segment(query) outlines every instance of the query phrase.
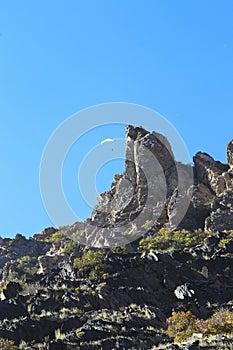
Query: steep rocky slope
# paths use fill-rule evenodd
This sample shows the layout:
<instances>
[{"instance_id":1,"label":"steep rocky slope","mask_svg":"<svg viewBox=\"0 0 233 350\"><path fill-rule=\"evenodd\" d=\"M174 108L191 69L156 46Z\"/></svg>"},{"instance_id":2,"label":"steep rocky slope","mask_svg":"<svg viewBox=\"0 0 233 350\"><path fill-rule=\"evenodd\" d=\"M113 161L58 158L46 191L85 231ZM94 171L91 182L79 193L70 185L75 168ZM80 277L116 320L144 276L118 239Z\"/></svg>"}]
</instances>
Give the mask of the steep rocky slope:
<instances>
[{"instance_id":1,"label":"steep rocky slope","mask_svg":"<svg viewBox=\"0 0 233 350\"><path fill-rule=\"evenodd\" d=\"M152 222L150 229L157 230L162 227L166 227L192 230L202 228L209 232L228 230L232 229L233 210L232 205L233 178L232 159L232 142L228 143L227 150L228 164L223 164L205 153L199 152L193 158L194 166L180 163L175 160L168 140L162 135L154 132L150 133L140 127L128 126L126 132L126 153L125 170L122 175L116 175L110 190L100 195L98 199L98 204L94 209L90 220L83 224L83 233L80 234L80 224L79 222L77 239L84 244L97 247L112 246L119 244L126 244L148 233L149 229L142 227L146 221ZM70 229L70 233L77 231L75 223Z\"/></svg>"},{"instance_id":2,"label":"steep rocky slope","mask_svg":"<svg viewBox=\"0 0 233 350\"><path fill-rule=\"evenodd\" d=\"M27 240L19 234L13 239L0 239L1 298L0 310L0 348L8 349L136 349L232 349L233 315L233 141L227 145L227 164L220 163L205 153L198 153L194 158L194 166L182 164L176 161L169 143L164 136L154 132L150 133L140 127L127 126L126 134L127 138L125 172L116 176L110 190L100 195L90 219L57 229L49 228ZM195 323L191 330L184 323L181 330L176 323L178 335L186 332L183 342L167 331L169 317L175 312L184 318L190 310ZM219 308L222 313L215 325L213 316Z\"/></svg>"}]
</instances>

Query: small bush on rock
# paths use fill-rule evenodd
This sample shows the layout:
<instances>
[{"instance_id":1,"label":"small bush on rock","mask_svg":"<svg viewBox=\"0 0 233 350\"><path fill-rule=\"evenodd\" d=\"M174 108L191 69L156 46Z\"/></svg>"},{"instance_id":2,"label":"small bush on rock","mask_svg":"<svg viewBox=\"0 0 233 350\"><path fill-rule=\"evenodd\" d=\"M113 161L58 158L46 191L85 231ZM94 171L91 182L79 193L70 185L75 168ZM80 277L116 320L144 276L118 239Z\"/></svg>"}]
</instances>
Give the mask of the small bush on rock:
<instances>
[{"instance_id":1,"label":"small bush on rock","mask_svg":"<svg viewBox=\"0 0 233 350\"><path fill-rule=\"evenodd\" d=\"M149 236L141 240L139 244L141 249L149 251L149 250L162 251L171 251L177 249L182 249L194 247L198 244L204 243L204 240L209 236L200 229L193 232L186 230L180 230L172 231L165 228L161 228L158 232L156 236Z\"/></svg>"},{"instance_id":2,"label":"small bush on rock","mask_svg":"<svg viewBox=\"0 0 233 350\"><path fill-rule=\"evenodd\" d=\"M3 350L17 350L20 349L16 346L15 345L13 341L12 340L0 339L0 349Z\"/></svg>"},{"instance_id":3,"label":"small bush on rock","mask_svg":"<svg viewBox=\"0 0 233 350\"><path fill-rule=\"evenodd\" d=\"M56 232L51 235L51 236L47 241L51 243L59 242L59 241L63 240L66 236L65 232L60 231L56 231Z\"/></svg>"},{"instance_id":4,"label":"small bush on rock","mask_svg":"<svg viewBox=\"0 0 233 350\"><path fill-rule=\"evenodd\" d=\"M151 220L146 220L146 221L142 226L144 229L149 230L153 227L153 221Z\"/></svg>"},{"instance_id":5,"label":"small bush on rock","mask_svg":"<svg viewBox=\"0 0 233 350\"><path fill-rule=\"evenodd\" d=\"M37 272L37 268L35 266L37 259L36 257L26 256L24 256L16 260L15 265L15 272L19 278L22 278L24 275L25 279L27 275L32 275L36 273Z\"/></svg>"},{"instance_id":6,"label":"small bush on rock","mask_svg":"<svg viewBox=\"0 0 233 350\"><path fill-rule=\"evenodd\" d=\"M220 248L225 248L225 246L233 240L233 230L229 230L231 231L224 231L225 237L220 240L219 245Z\"/></svg>"},{"instance_id":7,"label":"small bush on rock","mask_svg":"<svg viewBox=\"0 0 233 350\"><path fill-rule=\"evenodd\" d=\"M206 333L209 334L225 334L232 333L233 331L233 312L229 310L220 309L220 310L216 312L208 319L206 321L207 328Z\"/></svg>"},{"instance_id":8,"label":"small bush on rock","mask_svg":"<svg viewBox=\"0 0 233 350\"><path fill-rule=\"evenodd\" d=\"M66 247L61 250L62 254L66 254L70 255L76 251L77 251L78 247L78 243L71 239L71 241L70 239Z\"/></svg>"},{"instance_id":9,"label":"small bush on rock","mask_svg":"<svg viewBox=\"0 0 233 350\"><path fill-rule=\"evenodd\" d=\"M127 251L125 246L116 246L112 248L112 252L118 254L125 254Z\"/></svg>"},{"instance_id":10,"label":"small bush on rock","mask_svg":"<svg viewBox=\"0 0 233 350\"><path fill-rule=\"evenodd\" d=\"M167 320L168 324L167 333L168 336L174 338L174 342L177 343L182 342L188 339L196 330L195 326L196 324L197 318L190 312L192 311L189 311L185 312L173 312L171 317Z\"/></svg>"},{"instance_id":11,"label":"small bush on rock","mask_svg":"<svg viewBox=\"0 0 233 350\"><path fill-rule=\"evenodd\" d=\"M233 312L229 310L221 309L216 312L209 318L205 320L199 319L190 312L192 311L182 312L173 312L171 317L167 319L168 326L167 331L167 335L173 338L175 343L178 343L186 341L189 338L195 333L199 333L207 337L211 335L225 335L233 333Z\"/></svg>"},{"instance_id":12,"label":"small bush on rock","mask_svg":"<svg viewBox=\"0 0 233 350\"><path fill-rule=\"evenodd\" d=\"M85 270L90 280L95 280L100 278L104 275L109 273L107 272L110 272L111 267L104 262L105 254L96 251L90 250L86 250L81 258L75 258L74 261L74 267L79 269L80 270Z\"/></svg>"}]
</instances>

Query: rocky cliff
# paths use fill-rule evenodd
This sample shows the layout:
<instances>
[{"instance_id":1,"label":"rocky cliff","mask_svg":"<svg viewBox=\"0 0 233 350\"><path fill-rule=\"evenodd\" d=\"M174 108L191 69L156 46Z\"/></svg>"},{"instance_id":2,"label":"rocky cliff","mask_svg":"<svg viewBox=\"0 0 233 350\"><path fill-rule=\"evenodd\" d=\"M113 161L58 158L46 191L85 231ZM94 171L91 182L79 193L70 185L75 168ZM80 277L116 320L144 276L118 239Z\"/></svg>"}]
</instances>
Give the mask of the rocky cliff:
<instances>
[{"instance_id":1,"label":"rocky cliff","mask_svg":"<svg viewBox=\"0 0 233 350\"><path fill-rule=\"evenodd\" d=\"M228 164L223 164L205 153L199 152L193 158L194 166L176 161L168 140L162 135L155 132L151 133L140 127L134 127L129 125L126 130L126 150L125 171L121 176L116 174L110 190L100 195L98 199L98 204L94 209L90 220L84 223L85 229L82 234L78 234L77 239L85 245L99 247L111 247L115 245L127 244L149 233L154 232L163 227L194 230L200 228L210 232L222 231L232 229L233 210L232 206L233 180L232 157L233 147L231 141L227 147L227 154ZM144 228L145 222L151 222L150 227ZM70 231L75 232L75 224Z\"/></svg>"},{"instance_id":2,"label":"rocky cliff","mask_svg":"<svg viewBox=\"0 0 233 350\"><path fill-rule=\"evenodd\" d=\"M233 317L233 141L227 145L227 164L216 161L206 153L197 153L193 160L193 166L176 161L168 140L162 135L155 132L149 132L140 127L128 126L126 132L126 156L124 173L115 176L110 190L100 195L90 219L57 229L49 228L29 239L18 234L14 239L0 238L1 295L0 308L0 349L58 349L110 349L232 349Z\"/></svg>"}]
</instances>

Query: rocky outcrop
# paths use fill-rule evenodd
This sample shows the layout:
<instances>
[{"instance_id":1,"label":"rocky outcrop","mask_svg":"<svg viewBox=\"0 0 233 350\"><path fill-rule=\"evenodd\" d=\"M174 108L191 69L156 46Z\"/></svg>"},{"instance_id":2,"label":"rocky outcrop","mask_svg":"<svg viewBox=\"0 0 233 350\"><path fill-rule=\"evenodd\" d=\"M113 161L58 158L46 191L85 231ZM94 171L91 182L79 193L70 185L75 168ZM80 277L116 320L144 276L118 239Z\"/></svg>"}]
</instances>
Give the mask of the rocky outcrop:
<instances>
[{"instance_id":1,"label":"rocky outcrop","mask_svg":"<svg viewBox=\"0 0 233 350\"><path fill-rule=\"evenodd\" d=\"M47 227L49 228L45 228L40 234L34 234L33 236L34 240L40 241L43 240L43 241L50 238L52 234L53 234L58 231L58 230L52 227Z\"/></svg>"},{"instance_id":2,"label":"rocky outcrop","mask_svg":"<svg viewBox=\"0 0 233 350\"><path fill-rule=\"evenodd\" d=\"M205 185L214 193L217 195L221 194L226 188L224 178L222 175L229 170L229 166L218 161L216 161L210 156L206 153L204 153L198 152L194 158L193 158L195 166L194 168L195 172L196 181Z\"/></svg>"},{"instance_id":3,"label":"rocky outcrop","mask_svg":"<svg viewBox=\"0 0 233 350\"><path fill-rule=\"evenodd\" d=\"M28 239L19 234L13 239L0 238L1 299L0 304L0 338L12 340L21 349L65 349L70 350L83 349L167 349L204 350L231 349L232 335L217 338L211 343L200 339L178 346L166 334L166 321L173 311L190 311L202 320L210 317L214 311L223 307L231 310L233 297L233 155L233 142L227 145L228 164L222 164L205 153L196 153L193 166L177 162L167 139L159 133L147 131L141 127L128 126L126 132L126 157L124 174L116 174L110 190L100 195L90 219L62 227L57 238L51 237L58 229L48 228ZM143 236L157 237L159 228L165 228L174 234L174 229L189 229L188 240L181 248L173 245L174 235L165 250L148 245L147 249L138 243ZM201 236L196 245L188 246L196 234ZM95 253L99 259L94 260Z\"/></svg>"},{"instance_id":4,"label":"rocky outcrop","mask_svg":"<svg viewBox=\"0 0 233 350\"><path fill-rule=\"evenodd\" d=\"M161 134L154 132L150 133L141 127L134 127L129 125L126 130L126 151L125 170L123 174L115 176L110 190L99 195L98 202L91 216L91 221L85 223L82 233L76 237L79 242L86 245L98 247L104 247L128 244L142 236L163 227L194 230L198 228L217 231L228 230L231 225L227 222L231 217L231 210L228 204L221 203L221 198L227 194L228 197L233 195L233 174L231 169L232 153L232 142L229 143L227 150L228 165L215 160L206 153L199 152L193 157L194 167L176 161L168 140ZM145 222L150 223L146 231L144 227ZM214 215L216 219L216 224L212 224Z\"/></svg>"},{"instance_id":5,"label":"rocky outcrop","mask_svg":"<svg viewBox=\"0 0 233 350\"><path fill-rule=\"evenodd\" d=\"M217 307L230 305L233 297L233 259L231 254L226 256L227 248L221 249L216 255L216 246L219 240L196 248L191 252L176 251L172 254L147 252L117 253L110 251L106 252L106 261L111 268L111 273L93 282L82 276L73 268L73 278L61 274L64 265L57 266L56 270L43 273L27 279L27 285L22 286L11 282L6 285L4 293L7 299L0 302L0 337L7 339L13 339L16 345L25 342L24 346L32 349L47 348L59 346L63 349L80 349L113 348L119 345L123 348L134 349L150 349L154 346L163 349L165 344L171 342L164 331L166 327L166 318L171 315L172 310L191 310L196 316L204 318L209 317ZM222 348L217 346L206 349L215 349ZM205 259L207 253L210 259Z\"/></svg>"},{"instance_id":6,"label":"rocky outcrop","mask_svg":"<svg viewBox=\"0 0 233 350\"><path fill-rule=\"evenodd\" d=\"M227 158L228 164L232 169L233 165L233 139L232 141L228 143L227 148Z\"/></svg>"},{"instance_id":7,"label":"rocky outcrop","mask_svg":"<svg viewBox=\"0 0 233 350\"><path fill-rule=\"evenodd\" d=\"M170 145L167 139L161 134L154 132L150 133L141 127L134 127L129 125L126 130L126 151L125 170L123 174L115 176L110 190L99 195L97 204L91 216L91 220L86 226L82 234L76 237L81 243L97 247L120 245L124 245L146 234L151 228L156 229L165 225L176 227L181 221L187 210L191 192L190 188L192 185L193 169L190 165L186 165L176 161ZM151 222L151 225L146 230L144 226L145 222Z\"/></svg>"},{"instance_id":8,"label":"rocky outcrop","mask_svg":"<svg viewBox=\"0 0 233 350\"><path fill-rule=\"evenodd\" d=\"M38 258L39 268L38 273L41 274L45 274L49 273L54 270L57 270L58 268L69 260L67 255L52 255L46 254L48 255L40 256Z\"/></svg>"}]
</instances>

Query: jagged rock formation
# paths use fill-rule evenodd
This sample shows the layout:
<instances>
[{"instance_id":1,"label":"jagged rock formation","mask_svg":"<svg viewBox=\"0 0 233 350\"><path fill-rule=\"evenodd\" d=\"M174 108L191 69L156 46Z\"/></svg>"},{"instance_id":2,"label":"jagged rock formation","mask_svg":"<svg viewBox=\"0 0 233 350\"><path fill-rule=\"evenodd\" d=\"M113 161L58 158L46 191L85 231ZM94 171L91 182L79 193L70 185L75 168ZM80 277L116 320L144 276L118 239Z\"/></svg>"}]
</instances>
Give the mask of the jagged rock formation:
<instances>
[{"instance_id":1,"label":"jagged rock formation","mask_svg":"<svg viewBox=\"0 0 233 350\"><path fill-rule=\"evenodd\" d=\"M85 224L85 230L76 237L83 244L98 247L105 247L126 244L142 236L165 226L167 227L192 230L200 228L214 232L232 229L233 210L231 205L233 200L233 170L231 169L233 156L233 146L231 141L227 147L227 154L228 164L223 164L205 153L198 152L193 158L194 166L186 165L176 161L168 140L162 135L155 132L151 133L139 127L128 126L126 132L126 153L125 170L122 175L116 175L110 190L99 195L98 204L94 209L90 219ZM143 226L146 221L150 221L151 225L146 231ZM75 232L74 224L71 229Z\"/></svg>"},{"instance_id":2,"label":"jagged rock formation","mask_svg":"<svg viewBox=\"0 0 233 350\"><path fill-rule=\"evenodd\" d=\"M14 240L0 238L1 299L0 304L0 338L12 340L19 349L76 350L93 349L178 349L231 349L232 335L215 337L214 341L201 339L178 346L165 333L167 319L173 310L180 311L191 310L197 317L205 319L211 316L216 309L223 307L231 310L233 295L233 142L228 143L227 152L228 164L221 164L205 153L196 153L193 167L179 163L175 159L168 140L160 134L128 126L126 133L127 140L125 172L116 176L110 190L100 195L98 205L94 208L91 218L85 222L63 227L62 232L50 227L28 239L18 234ZM141 236L156 238L161 227L171 231L175 229L199 230L194 234L202 236L197 245L188 242L181 247L169 245L165 250L148 245L148 249L139 243ZM90 245L87 251L80 243ZM125 248L118 246L126 244Z\"/></svg>"},{"instance_id":3,"label":"jagged rock formation","mask_svg":"<svg viewBox=\"0 0 233 350\"><path fill-rule=\"evenodd\" d=\"M167 139L161 134L154 132L150 133L141 127L134 127L129 125L126 130L126 151L125 170L123 174L115 176L110 190L99 195L97 207L96 205L91 216L91 220L86 223L84 233L77 236L79 242L90 246L101 247L110 247L116 245L123 245L135 240L148 232L143 226L146 222L151 221L151 229L157 229L165 225L174 227L178 225L185 214L187 209L191 194L193 171L192 166L182 164L176 161L170 145Z\"/></svg>"}]
</instances>

